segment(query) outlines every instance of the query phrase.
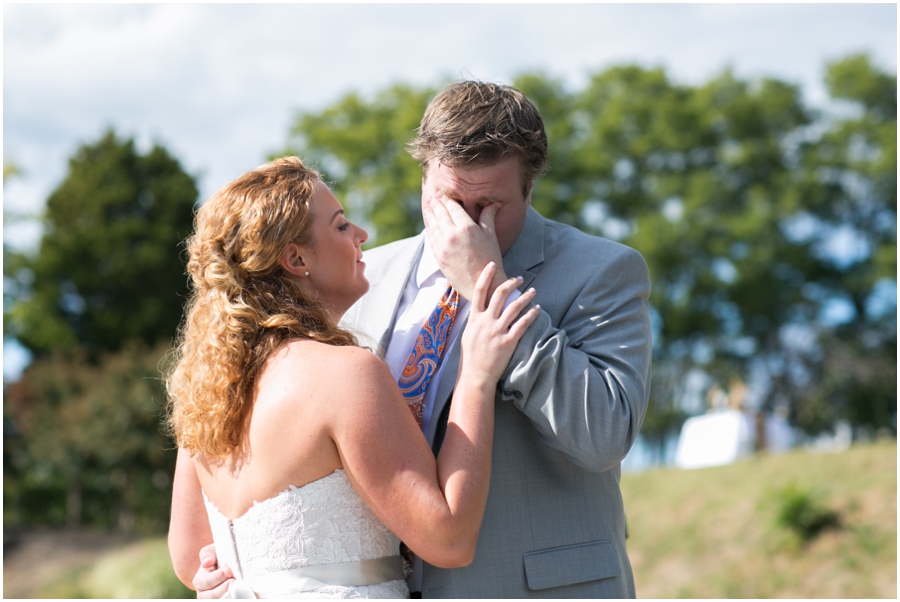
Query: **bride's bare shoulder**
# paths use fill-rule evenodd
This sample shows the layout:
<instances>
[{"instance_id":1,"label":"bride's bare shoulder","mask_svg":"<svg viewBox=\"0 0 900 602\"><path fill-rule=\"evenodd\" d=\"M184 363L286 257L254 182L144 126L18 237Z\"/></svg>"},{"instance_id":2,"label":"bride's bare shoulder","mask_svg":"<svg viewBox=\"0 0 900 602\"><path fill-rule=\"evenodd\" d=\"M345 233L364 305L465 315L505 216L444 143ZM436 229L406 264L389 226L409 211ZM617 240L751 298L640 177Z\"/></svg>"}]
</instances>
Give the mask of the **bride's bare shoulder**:
<instances>
[{"instance_id":1,"label":"bride's bare shoulder","mask_svg":"<svg viewBox=\"0 0 900 602\"><path fill-rule=\"evenodd\" d=\"M301 380L310 385L319 385L332 390L339 389L345 392L359 388L366 389L384 384L385 380L392 381L389 371L383 361L370 351L359 347L330 345L308 340L291 341L280 348L270 359L266 372L275 373L294 380Z\"/></svg>"},{"instance_id":2,"label":"bride's bare shoulder","mask_svg":"<svg viewBox=\"0 0 900 602\"><path fill-rule=\"evenodd\" d=\"M329 433L333 440L347 442L347 437L362 436L397 421L402 421L401 415L409 416L409 411L400 394L398 386L386 364L369 350L356 347L338 347L298 340L287 345L274 355L261 380L257 408L273 423L288 423L305 431L315 429Z\"/></svg>"}]
</instances>

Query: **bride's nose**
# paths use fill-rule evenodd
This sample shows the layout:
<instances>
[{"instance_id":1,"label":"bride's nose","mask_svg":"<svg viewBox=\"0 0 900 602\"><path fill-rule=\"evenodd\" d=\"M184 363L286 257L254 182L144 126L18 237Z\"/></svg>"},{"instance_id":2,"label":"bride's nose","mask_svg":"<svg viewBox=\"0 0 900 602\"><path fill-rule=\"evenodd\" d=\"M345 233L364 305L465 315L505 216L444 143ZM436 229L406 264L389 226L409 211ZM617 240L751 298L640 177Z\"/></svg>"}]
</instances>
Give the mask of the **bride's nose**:
<instances>
[{"instance_id":1,"label":"bride's nose","mask_svg":"<svg viewBox=\"0 0 900 602\"><path fill-rule=\"evenodd\" d=\"M358 237L357 247L364 243L368 240L368 235L366 231L362 228L358 226L355 226L358 232Z\"/></svg>"}]
</instances>

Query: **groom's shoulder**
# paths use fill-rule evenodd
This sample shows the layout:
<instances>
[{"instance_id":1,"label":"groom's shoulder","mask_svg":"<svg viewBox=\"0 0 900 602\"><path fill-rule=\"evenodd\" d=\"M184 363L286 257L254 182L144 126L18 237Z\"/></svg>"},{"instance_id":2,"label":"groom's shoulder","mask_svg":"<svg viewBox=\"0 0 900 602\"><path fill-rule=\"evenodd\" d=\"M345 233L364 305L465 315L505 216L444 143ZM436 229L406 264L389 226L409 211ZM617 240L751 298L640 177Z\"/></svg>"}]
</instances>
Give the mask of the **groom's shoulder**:
<instances>
[{"instance_id":1,"label":"groom's shoulder","mask_svg":"<svg viewBox=\"0 0 900 602\"><path fill-rule=\"evenodd\" d=\"M552 255L561 255L567 258L591 256L603 257L609 260L616 258L642 258L639 251L622 243L591 233L586 232L571 225L544 218L544 241L545 249Z\"/></svg>"}]
</instances>

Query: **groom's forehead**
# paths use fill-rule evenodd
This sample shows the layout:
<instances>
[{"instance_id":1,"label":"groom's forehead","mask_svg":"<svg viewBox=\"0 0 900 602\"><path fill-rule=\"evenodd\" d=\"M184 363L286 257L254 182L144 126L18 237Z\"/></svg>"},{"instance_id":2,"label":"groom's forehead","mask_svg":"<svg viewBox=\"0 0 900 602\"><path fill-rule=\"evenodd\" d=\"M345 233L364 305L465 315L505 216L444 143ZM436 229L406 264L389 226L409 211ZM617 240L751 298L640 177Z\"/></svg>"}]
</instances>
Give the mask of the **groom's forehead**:
<instances>
[{"instance_id":1,"label":"groom's forehead","mask_svg":"<svg viewBox=\"0 0 900 602\"><path fill-rule=\"evenodd\" d=\"M452 197L456 194L455 200L471 203L485 203L504 202L521 190L518 185L521 180L521 162L512 158L492 165L463 167L455 167L442 164L435 164L426 171L422 183L437 191Z\"/></svg>"}]
</instances>

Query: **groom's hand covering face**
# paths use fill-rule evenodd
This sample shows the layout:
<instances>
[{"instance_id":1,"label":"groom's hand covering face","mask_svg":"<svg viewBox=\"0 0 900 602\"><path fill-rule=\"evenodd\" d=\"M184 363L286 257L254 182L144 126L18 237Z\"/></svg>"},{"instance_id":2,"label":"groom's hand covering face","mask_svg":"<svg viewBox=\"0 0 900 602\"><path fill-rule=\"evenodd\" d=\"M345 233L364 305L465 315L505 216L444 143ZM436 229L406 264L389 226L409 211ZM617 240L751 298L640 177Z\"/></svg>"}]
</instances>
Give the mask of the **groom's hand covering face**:
<instances>
[{"instance_id":1,"label":"groom's hand covering face","mask_svg":"<svg viewBox=\"0 0 900 602\"><path fill-rule=\"evenodd\" d=\"M520 160L512 158L492 166L467 169L450 167L436 163L430 164L423 179L422 211L429 243L443 273L464 298L470 299L477 276L490 260L502 267L501 256L511 247L522 230L530 201L530 195L523 195ZM507 278L501 268L493 279L491 291Z\"/></svg>"}]
</instances>

